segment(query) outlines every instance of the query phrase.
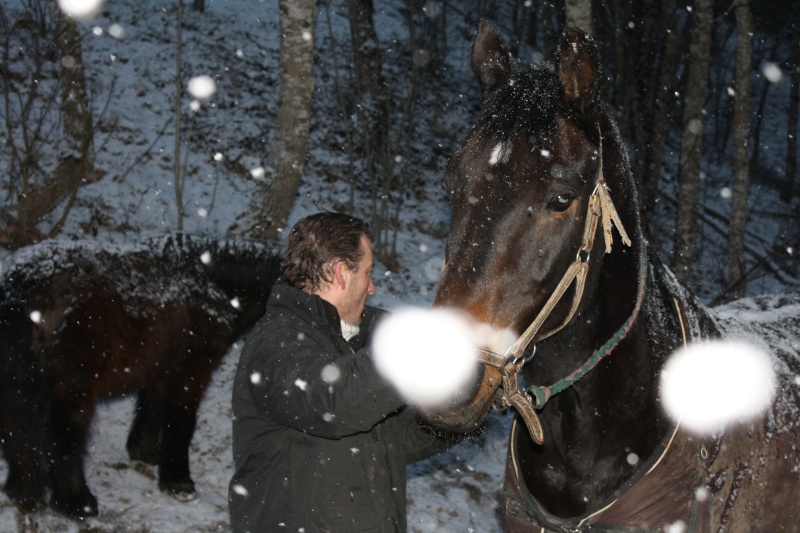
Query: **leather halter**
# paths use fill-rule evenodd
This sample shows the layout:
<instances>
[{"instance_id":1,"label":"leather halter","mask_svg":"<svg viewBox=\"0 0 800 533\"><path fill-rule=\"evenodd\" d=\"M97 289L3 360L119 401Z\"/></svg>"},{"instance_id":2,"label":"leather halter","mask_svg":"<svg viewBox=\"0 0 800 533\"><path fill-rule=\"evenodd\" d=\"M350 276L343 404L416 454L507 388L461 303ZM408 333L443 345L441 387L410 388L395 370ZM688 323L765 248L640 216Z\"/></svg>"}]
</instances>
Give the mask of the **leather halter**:
<instances>
[{"instance_id":1,"label":"leather halter","mask_svg":"<svg viewBox=\"0 0 800 533\"><path fill-rule=\"evenodd\" d=\"M538 341L551 336L561 330L573 319L582 298L589 269L589 260L598 226L601 221L606 254L612 251L612 225L616 227L625 245L629 248L632 244L611 199L603 174L602 137L601 131L598 149L599 165L595 187L589 199L581 247L548 300L522 335L502 354L482 348L478 348L478 361L500 369L503 376L501 403L503 407L512 406L519 412L526 424L533 440L538 444L543 444L543 431L535 409L541 409L552 394L549 387L530 387L536 398L535 405L529 393L522 393L518 386L518 375L527 360L524 356L525 351L534 339ZM538 336L542 326L574 281L575 290L570 310L561 325ZM570 376L577 376L569 384L577 380L595 365L598 359L587 369L596 353L589 361ZM638 314L642 289L634 313ZM643 261L646 266L646 256L642 251ZM543 396L536 391L544 391Z\"/></svg>"},{"instance_id":2,"label":"leather halter","mask_svg":"<svg viewBox=\"0 0 800 533\"><path fill-rule=\"evenodd\" d=\"M628 523L608 523L606 514L613 508L628 505L628 511L622 511L622 517L630 517L645 505L651 512L656 506L640 497L648 488L643 482L663 461L669 464L669 475L662 479L658 473L654 474L660 480L658 487L664 491L660 493L659 501L666 497L661 505L675 507L674 511L680 514L680 506L675 505L675 500L670 498L670 493L680 489L685 479L674 472L675 464L664 460L670 452L682 457L685 449L696 449L691 457L696 459L685 464L685 468L698 473L702 483L708 483L709 454L703 439L693 446L686 446L686 440L697 442L698 436L679 435L680 419L665 433L657 447L638 471L608 498L582 515L571 518L561 518L549 513L539 501L523 487L516 434L518 426L516 418L512 423L509 441L509 454L501 500L501 511L544 531L582 531L586 528L593 531L596 524L601 531L634 530ZM695 497L686 514L689 531L707 531L711 523L711 508L709 502ZM682 336L682 343L684 350L689 342L685 316L678 298L673 298ZM638 526L635 531L662 531L661 527ZM639 507L630 505L631 500L639 502ZM705 528L699 525L706 519ZM615 519L620 520L619 514Z\"/></svg>"}]
</instances>

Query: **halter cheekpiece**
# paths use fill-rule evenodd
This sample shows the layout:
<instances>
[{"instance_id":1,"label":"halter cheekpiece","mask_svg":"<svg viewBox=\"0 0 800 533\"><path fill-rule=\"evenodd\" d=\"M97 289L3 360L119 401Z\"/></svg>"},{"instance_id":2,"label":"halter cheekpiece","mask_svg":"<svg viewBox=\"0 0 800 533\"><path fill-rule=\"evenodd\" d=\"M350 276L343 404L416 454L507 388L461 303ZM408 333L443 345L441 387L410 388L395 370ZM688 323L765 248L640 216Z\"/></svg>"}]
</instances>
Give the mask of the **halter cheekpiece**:
<instances>
[{"instance_id":1,"label":"halter cheekpiece","mask_svg":"<svg viewBox=\"0 0 800 533\"><path fill-rule=\"evenodd\" d=\"M647 273L647 260L646 251L643 246L640 256L639 281L636 304L631 315L617 332L580 367L568 376L548 386L530 386L526 392L519 391L518 376L527 359L523 355L534 339L538 341L551 336L561 330L573 319L582 298L589 269L589 260L598 226L601 221L606 254L611 252L613 239L612 225L616 227L625 246L633 246L615 208L603 176L602 132L599 132L599 165L595 187L589 199L581 247L548 300L529 326L503 355L480 347L478 358L480 362L500 369L503 377L501 386L503 391L500 402L503 407L514 407L520 414L536 444L543 444L543 430L536 411L542 409L550 397L568 388L587 373L624 338L637 318L642 303ZM539 335L542 326L568 289L574 282L575 290L570 310L565 319L558 327Z\"/></svg>"}]
</instances>

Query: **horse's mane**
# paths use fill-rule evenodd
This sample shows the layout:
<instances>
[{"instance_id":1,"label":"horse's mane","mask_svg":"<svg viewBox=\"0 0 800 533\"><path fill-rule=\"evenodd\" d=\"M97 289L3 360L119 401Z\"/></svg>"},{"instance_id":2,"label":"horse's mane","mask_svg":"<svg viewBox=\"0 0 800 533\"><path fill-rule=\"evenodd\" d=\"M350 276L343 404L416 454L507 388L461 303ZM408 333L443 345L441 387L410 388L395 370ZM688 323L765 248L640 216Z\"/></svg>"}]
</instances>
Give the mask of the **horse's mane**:
<instances>
[{"instance_id":1,"label":"horse's mane","mask_svg":"<svg viewBox=\"0 0 800 533\"><path fill-rule=\"evenodd\" d=\"M276 277L280 263L281 251L279 244L274 241L263 241L239 238L218 239L179 233L175 233L152 238L149 242L151 249L159 256L182 267L200 271L223 286L236 286L246 290L262 290L266 287L265 280L272 280Z\"/></svg>"}]
</instances>

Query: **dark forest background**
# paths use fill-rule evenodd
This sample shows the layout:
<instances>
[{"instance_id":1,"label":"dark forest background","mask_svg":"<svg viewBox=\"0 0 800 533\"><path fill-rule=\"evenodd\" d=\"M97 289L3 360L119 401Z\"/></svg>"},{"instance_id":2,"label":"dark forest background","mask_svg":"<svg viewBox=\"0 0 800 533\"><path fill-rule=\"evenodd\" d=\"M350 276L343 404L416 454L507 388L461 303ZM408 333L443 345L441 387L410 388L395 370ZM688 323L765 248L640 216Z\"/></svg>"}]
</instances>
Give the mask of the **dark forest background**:
<instances>
[{"instance_id":1,"label":"dark forest background","mask_svg":"<svg viewBox=\"0 0 800 533\"><path fill-rule=\"evenodd\" d=\"M797 178L798 101L800 90L800 4L789 0L606 1L482 0L284 0L255 3L253 16L264 18L264 34L245 37L259 42L260 55L242 72L220 60L213 114L193 112L186 89L193 71L192 54L213 54L237 36L197 32L203 21L213 20L222 1L142 2L140 17L160 17L155 33L176 67L152 75L170 107L160 110L159 123L146 125L152 136L137 141L124 165L108 164L108 139L121 137L107 111L116 99L127 98L129 110L150 98L120 90L121 79L102 81L110 65L98 62L97 22L118 20L115 2L107 1L91 19L75 19L63 13L54 0L3 0L0 4L2 107L0 244L9 251L49 238L135 234L151 229L98 200L99 183L125 179L151 160L158 142L169 148L158 171L171 177L173 204L165 210L168 229L264 237L280 236L303 184L346 191L332 206L368 218L377 229L376 250L382 263L392 270L410 269L397 245L397 233L410 230L444 238L447 227L447 193L442 182L443 168L481 107L480 94L468 66L469 47L479 18L486 18L502 32L516 57L533 62L548 61L568 20L591 33L601 46L607 77L604 98L614 110L639 183L649 240L665 261L709 303L719 303L749 293L798 289L800 263L796 252L800 239L800 182ZM202 168L192 162L205 143L233 146L267 161L258 177L243 157L230 157L216 170L215 185L227 180L246 191L237 216L211 231L192 225L187 190ZM207 127L247 99L257 100L248 116L258 132ZM436 221L412 220L414 204L423 201L439 203L442 215Z\"/></svg>"}]
</instances>

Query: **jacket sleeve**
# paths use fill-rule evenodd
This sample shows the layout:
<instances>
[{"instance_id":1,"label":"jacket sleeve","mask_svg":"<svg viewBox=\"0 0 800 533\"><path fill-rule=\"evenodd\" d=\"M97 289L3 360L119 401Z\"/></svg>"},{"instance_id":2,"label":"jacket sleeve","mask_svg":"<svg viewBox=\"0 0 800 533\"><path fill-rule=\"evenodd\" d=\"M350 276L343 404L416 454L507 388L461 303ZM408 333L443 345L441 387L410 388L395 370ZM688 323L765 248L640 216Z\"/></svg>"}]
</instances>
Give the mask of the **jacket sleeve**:
<instances>
[{"instance_id":1,"label":"jacket sleeve","mask_svg":"<svg viewBox=\"0 0 800 533\"><path fill-rule=\"evenodd\" d=\"M401 408L405 402L392 386L379 375L366 348L347 354L338 353L335 349L286 323L277 323L268 331L255 332L251 341L254 351L248 362L249 384L251 396L258 411L279 424L317 436L334 439L369 430L386 417Z\"/></svg>"}]
</instances>

